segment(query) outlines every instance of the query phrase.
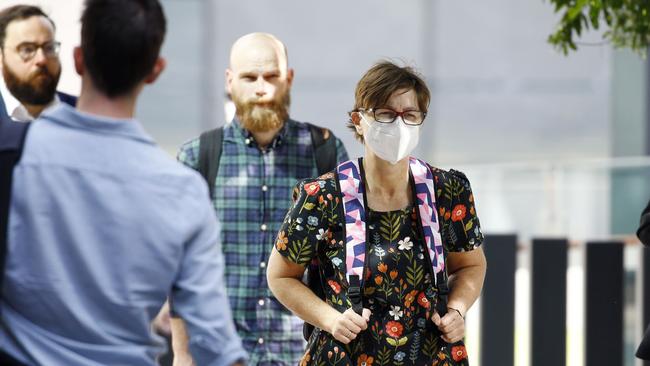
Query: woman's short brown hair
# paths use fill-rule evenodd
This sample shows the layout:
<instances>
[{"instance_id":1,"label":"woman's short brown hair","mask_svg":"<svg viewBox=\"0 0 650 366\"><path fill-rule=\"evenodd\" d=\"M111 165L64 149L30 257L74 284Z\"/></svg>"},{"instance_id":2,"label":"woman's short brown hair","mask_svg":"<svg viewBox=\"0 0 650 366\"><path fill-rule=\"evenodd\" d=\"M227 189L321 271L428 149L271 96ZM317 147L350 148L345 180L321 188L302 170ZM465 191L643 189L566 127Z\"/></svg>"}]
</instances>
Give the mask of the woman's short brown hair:
<instances>
[{"instance_id":1,"label":"woman's short brown hair","mask_svg":"<svg viewBox=\"0 0 650 366\"><path fill-rule=\"evenodd\" d=\"M408 66L401 67L389 61L381 61L369 69L358 82L355 91L355 103L350 115L360 109L376 108L385 106L391 96L395 91L405 89L410 90L414 90L416 94L419 108L422 112L427 112L430 100L430 92L421 76L412 68ZM363 141L363 136L357 133L355 126L351 118L348 122L348 128L355 132L355 136L359 141Z\"/></svg>"}]
</instances>

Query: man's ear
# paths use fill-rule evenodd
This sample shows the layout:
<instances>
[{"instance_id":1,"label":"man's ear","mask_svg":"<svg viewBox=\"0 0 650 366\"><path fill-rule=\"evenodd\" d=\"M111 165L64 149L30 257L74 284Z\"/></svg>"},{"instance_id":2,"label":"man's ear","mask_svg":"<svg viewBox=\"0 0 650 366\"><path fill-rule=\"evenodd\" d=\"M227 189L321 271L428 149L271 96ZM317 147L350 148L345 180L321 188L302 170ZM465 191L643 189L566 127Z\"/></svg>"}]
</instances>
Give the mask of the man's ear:
<instances>
[{"instance_id":1,"label":"man's ear","mask_svg":"<svg viewBox=\"0 0 650 366\"><path fill-rule=\"evenodd\" d=\"M287 83L289 87L290 85L291 87L294 76L294 69L290 68L287 71Z\"/></svg>"},{"instance_id":2,"label":"man's ear","mask_svg":"<svg viewBox=\"0 0 650 366\"><path fill-rule=\"evenodd\" d=\"M232 70L228 68L225 71L225 88L228 94L232 95L232 83L234 76L234 74Z\"/></svg>"},{"instance_id":3,"label":"man's ear","mask_svg":"<svg viewBox=\"0 0 650 366\"><path fill-rule=\"evenodd\" d=\"M162 57L158 57L151 72L150 73L144 80L146 84L151 84L156 81L165 68L166 66L166 60Z\"/></svg>"},{"instance_id":4,"label":"man's ear","mask_svg":"<svg viewBox=\"0 0 650 366\"><path fill-rule=\"evenodd\" d=\"M83 76L85 69L82 50L80 46L78 46L74 48L73 53L73 57L74 61L75 69L78 75Z\"/></svg>"}]
</instances>

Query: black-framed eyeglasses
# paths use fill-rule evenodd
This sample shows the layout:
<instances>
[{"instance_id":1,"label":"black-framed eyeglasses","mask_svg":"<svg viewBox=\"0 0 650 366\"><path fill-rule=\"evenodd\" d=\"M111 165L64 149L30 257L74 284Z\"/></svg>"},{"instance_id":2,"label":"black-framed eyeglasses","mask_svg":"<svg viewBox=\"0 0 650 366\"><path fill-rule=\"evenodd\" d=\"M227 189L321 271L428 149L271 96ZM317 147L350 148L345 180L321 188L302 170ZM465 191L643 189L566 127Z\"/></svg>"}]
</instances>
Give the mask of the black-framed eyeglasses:
<instances>
[{"instance_id":1,"label":"black-framed eyeglasses","mask_svg":"<svg viewBox=\"0 0 650 366\"><path fill-rule=\"evenodd\" d=\"M356 111L360 112L364 112L368 113L373 116L374 120L381 123L392 123L398 118L396 117L401 117L405 124L410 125L416 126L422 124L426 116L426 112L414 110L409 110L398 112L388 108L371 108L369 109L360 109Z\"/></svg>"},{"instance_id":2,"label":"black-framed eyeglasses","mask_svg":"<svg viewBox=\"0 0 650 366\"><path fill-rule=\"evenodd\" d=\"M26 62L32 60L35 56L39 48L42 50L43 54L46 58L52 58L56 57L59 53L61 43L57 41L51 41L40 44L32 42L24 42L19 44L15 49L16 52L22 60Z\"/></svg>"}]
</instances>

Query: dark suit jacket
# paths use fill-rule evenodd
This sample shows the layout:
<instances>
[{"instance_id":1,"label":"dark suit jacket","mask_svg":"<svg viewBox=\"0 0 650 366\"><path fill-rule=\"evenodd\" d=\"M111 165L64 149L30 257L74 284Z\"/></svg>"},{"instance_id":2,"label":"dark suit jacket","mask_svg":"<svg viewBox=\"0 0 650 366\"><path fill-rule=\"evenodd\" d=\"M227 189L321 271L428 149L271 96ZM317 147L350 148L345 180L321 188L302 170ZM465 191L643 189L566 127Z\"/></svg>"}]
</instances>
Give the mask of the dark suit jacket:
<instances>
[{"instance_id":1,"label":"dark suit jacket","mask_svg":"<svg viewBox=\"0 0 650 366\"><path fill-rule=\"evenodd\" d=\"M57 94L61 102L65 103L72 106L76 106L77 98L71 95L57 91ZM5 118L10 117L7 113L5 104L2 96L0 93L0 116Z\"/></svg>"},{"instance_id":2,"label":"dark suit jacket","mask_svg":"<svg viewBox=\"0 0 650 366\"><path fill-rule=\"evenodd\" d=\"M637 235L643 244L650 247L650 201L647 206L644 210L641 216L639 228L637 232ZM650 325L648 325L643 339L637 351L636 356L641 359L650 360Z\"/></svg>"}]
</instances>

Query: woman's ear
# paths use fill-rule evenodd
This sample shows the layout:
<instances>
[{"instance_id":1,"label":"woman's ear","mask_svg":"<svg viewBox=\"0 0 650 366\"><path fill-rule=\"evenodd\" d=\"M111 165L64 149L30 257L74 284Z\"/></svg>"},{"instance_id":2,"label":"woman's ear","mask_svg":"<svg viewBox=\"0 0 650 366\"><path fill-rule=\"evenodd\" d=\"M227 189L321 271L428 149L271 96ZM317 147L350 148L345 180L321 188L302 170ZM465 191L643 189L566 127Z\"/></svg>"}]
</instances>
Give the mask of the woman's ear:
<instances>
[{"instance_id":1,"label":"woman's ear","mask_svg":"<svg viewBox=\"0 0 650 366\"><path fill-rule=\"evenodd\" d=\"M355 112L351 112L350 116L351 120L354 125L358 126L361 120L361 117L359 112L357 111L353 111Z\"/></svg>"},{"instance_id":2,"label":"woman's ear","mask_svg":"<svg viewBox=\"0 0 650 366\"><path fill-rule=\"evenodd\" d=\"M359 135L363 135L363 129L361 125L361 117L360 112L356 111L350 114L350 119L356 130Z\"/></svg>"}]
</instances>

